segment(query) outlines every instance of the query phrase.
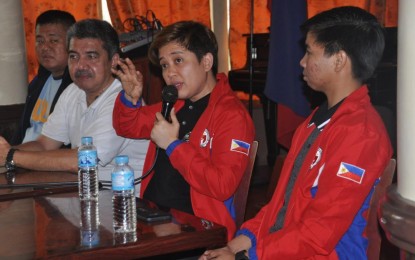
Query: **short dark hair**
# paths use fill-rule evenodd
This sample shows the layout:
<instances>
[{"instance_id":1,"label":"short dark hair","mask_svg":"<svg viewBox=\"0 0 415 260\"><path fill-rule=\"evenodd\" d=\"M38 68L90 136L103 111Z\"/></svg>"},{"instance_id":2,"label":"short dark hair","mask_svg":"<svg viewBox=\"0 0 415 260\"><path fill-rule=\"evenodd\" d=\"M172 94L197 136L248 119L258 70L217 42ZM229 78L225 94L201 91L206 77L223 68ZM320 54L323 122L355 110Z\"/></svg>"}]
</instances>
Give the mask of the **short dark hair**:
<instances>
[{"instance_id":1,"label":"short dark hair","mask_svg":"<svg viewBox=\"0 0 415 260\"><path fill-rule=\"evenodd\" d=\"M382 27L377 20L375 16L360 8L349 6L335 8L322 12L307 20L301 27L302 30L305 34L310 33L314 35L316 39L316 43L324 47L324 53L329 56L344 50L351 59L353 77L363 82L371 77L379 62L382 57L385 45L384 32Z\"/></svg>"},{"instance_id":2,"label":"short dark hair","mask_svg":"<svg viewBox=\"0 0 415 260\"><path fill-rule=\"evenodd\" d=\"M148 56L150 61L154 64L159 66L159 49L171 42L176 42L195 54L199 62L202 60L203 56L210 52L213 56L213 62L212 71L215 76L218 70L218 46L216 38L213 32L206 26L198 22L192 21L180 21L163 28L163 30L156 35L149 49Z\"/></svg>"},{"instance_id":3,"label":"short dark hair","mask_svg":"<svg viewBox=\"0 0 415 260\"><path fill-rule=\"evenodd\" d=\"M102 20L94 19L85 19L76 23L69 28L67 35L67 45L69 49L70 40L73 38L83 39L88 38L98 39L102 41L103 47L107 52L109 60L117 53L120 51L119 40L118 35L114 28L107 22Z\"/></svg>"},{"instance_id":4,"label":"short dark hair","mask_svg":"<svg viewBox=\"0 0 415 260\"><path fill-rule=\"evenodd\" d=\"M73 15L68 12L60 10L49 10L40 14L37 18L35 24L37 28L38 25L53 24L60 24L64 26L67 29L75 23L76 21Z\"/></svg>"}]
</instances>

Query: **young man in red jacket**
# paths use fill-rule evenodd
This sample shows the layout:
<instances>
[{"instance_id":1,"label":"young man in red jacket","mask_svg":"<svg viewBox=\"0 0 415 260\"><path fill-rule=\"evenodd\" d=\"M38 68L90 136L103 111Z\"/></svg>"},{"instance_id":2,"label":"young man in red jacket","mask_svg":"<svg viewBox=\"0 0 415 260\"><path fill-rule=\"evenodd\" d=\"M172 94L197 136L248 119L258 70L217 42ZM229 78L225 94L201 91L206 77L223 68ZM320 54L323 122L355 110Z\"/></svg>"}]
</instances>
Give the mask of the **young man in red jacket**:
<instances>
[{"instance_id":1,"label":"young man in red jacket","mask_svg":"<svg viewBox=\"0 0 415 260\"><path fill-rule=\"evenodd\" d=\"M154 162L154 168L149 176L143 179L141 192L144 198L153 201L162 207L178 209L193 214L210 221L226 226L228 231L228 239L232 238L236 230L234 219L233 195L240 181L248 162L248 153L255 135L253 122L246 109L232 91L225 74L217 73L218 49L214 34L209 28L197 22L183 21L166 27L154 38L149 51L150 60L161 67L163 77L167 85L173 85L178 91L178 100L170 114L171 123L164 118L160 112L162 108L162 103L148 106L141 106L141 99L143 84L141 73L136 71L130 59L119 63L121 70L112 70L122 81L123 89L116 101L113 116L113 123L117 133L122 137L151 139L143 172L149 171ZM157 147L158 151L155 157Z\"/></svg>"},{"instance_id":2,"label":"young man in red jacket","mask_svg":"<svg viewBox=\"0 0 415 260\"><path fill-rule=\"evenodd\" d=\"M200 259L236 259L262 259L366 259L367 240L365 236L366 214L374 187L392 155L392 148L386 131L381 119L371 104L367 87L364 82L371 77L382 55L384 47L384 36L381 27L374 16L356 7L339 7L319 14L305 22L302 27L306 35L306 52L300 63L303 68L303 78L312 89L323 92L328 100L315 110L296 131L275 192L270 202L252 219L244 223L234 239L224 248L206 252Z\"/></svg>"}]
</instances>

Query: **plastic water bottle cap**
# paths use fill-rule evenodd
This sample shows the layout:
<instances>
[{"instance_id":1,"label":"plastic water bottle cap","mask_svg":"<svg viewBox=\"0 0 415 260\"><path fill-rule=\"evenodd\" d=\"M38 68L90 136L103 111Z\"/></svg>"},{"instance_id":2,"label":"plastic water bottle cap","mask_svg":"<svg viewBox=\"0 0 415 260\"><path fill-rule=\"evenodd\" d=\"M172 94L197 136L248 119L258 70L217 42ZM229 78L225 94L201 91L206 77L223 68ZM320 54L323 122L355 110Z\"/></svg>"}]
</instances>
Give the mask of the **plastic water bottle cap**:
<instances>
[{"instance_id":1,"label":"plastic water bottle cap","mask_svg":"<svg viewBox=\"0 0 415 260\"><path fill-rule=\"evenodd\" d=\"M125 164L129 162L129 159L127 155L118 155L117 157L116 155L115 162L117 164Z\"/></svg>"},{"instance_id":2,"label":"plastic water bottle cap","mask_svg":"<svg viewBox=\"0 0 415 260\"><path fill-rule=\"evenodd\" d=\"M81 140L82 145L92 144L92 137L82 137Z\"/></svg>"}]
</instances>

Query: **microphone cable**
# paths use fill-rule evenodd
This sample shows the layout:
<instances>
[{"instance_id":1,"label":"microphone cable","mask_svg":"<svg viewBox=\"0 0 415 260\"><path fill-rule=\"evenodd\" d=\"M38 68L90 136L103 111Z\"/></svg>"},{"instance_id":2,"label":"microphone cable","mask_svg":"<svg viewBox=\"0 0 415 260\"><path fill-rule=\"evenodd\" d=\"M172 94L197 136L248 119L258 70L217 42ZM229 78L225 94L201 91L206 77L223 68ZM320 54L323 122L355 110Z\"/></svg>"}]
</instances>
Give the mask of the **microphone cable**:
<instances>
[{"instance_id":1,"label":"microphone cable","mask_svg":"<svg viewBox=\"0 0 415 260\"><path fill-rule=\"evenodd\" d=\"M162 93L162 109L161 113L163 116L167 121L172 122L169 118L170 111L171 111L178 98L178 92L177 88L173 85L168 85L163 88ZM156 146L156 152L155 157L153 163L148 171L141 175L141 176L134 179L134 185L140 184L144 178L146 178L151 172L153 170L158 157L160 147ZM112 182L110 181L101 181L102 185L105 186L111 186Z\"/></svg>"},{"instance_id":2,"label":"microphone cable","mask_svg":"<svg viewBox=\"0 0 415 260\"><path fill-rule=\"evenodd\" d=\"M146 178L151 172L153 170L157 160L159 151L159 147L157 145L156 150L156 152L155 157L153 163L146 173L142 174L143 175L134 179L134 185L140 184L144 178Z\"/></svg>"},{"instance_id":3,"label":"microphone cable","mask_svg":"<svg viewBox=\"0 0 415 260\"><path fill-rule=\"evenodd\" d=\"M162 109L161 113L166 120L170 122L169 117L170 112L177 100L178 96L178 92L177 88L173 85L168 85L163 88L162 93ZM156 152L155 157L153 163L148 171L141 176L135 179L134 181L134 185L141 183L141 181L149 175L154 168L156 162L158 157L160 147L156 146Z\"/></svg>"},{"instance_id":4,"label":"microphone cable","mask_svg":"<svg viewBox=\"0 0 415 260\"><path fill-rule=\"evenodd\" d=\"M146 178L151 172L153 170L158 157L159 151L159 147L157 146L156 148L156 152L155 157L153 163L146 173L142 174L141 176L134 179L134 186L140 184L144 178ZM104 187L111 187L112 185L112 181L102 180L101 179L100 184Z\"/></svg>"}]
</instances>

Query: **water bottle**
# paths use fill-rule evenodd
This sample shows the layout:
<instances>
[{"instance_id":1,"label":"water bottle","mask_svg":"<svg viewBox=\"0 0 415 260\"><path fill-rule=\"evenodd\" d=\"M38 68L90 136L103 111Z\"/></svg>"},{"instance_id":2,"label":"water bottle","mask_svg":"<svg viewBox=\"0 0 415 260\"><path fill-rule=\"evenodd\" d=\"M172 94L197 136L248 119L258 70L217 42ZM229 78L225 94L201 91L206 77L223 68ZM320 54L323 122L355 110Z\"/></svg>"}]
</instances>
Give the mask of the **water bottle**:
<instances>
[{"instance_id":1,"label":"water bottle","mask_svg":"<svg viewBox=\"0 0 415 260\"><path fill-rule=\"evenodd\" d=\"M112 195L113 213L113 226L115 233L130 232L136 232L136 208L134 178L134 173L132 168L128 164L129 160L128 156L124 155L120 155L115 158L116 165L111 174L113 197Z\"/></svg>"},{"instance_id":2,"label":"water bottle","mask_svg":"<svg viewBox=\"0 0 415 260\"><path fill-rule=\"evenodd\" d=\"M114 235L114 245L125 244L129 243L133 243L137 241L137 235L135 231L131 231L133 232L122 232L124 233L119 232L115 232Z\"/></svg>"},{"instance_id":3,"label":"water bottle","mask_svg":"<svg viewBox=\"0 0 415 260\"><path fill-rule=\"evenodd\" d=\"M99 216L99 212L98 201L88 200L81 200L80 203L81 214L80 231L80 236L81 246L89 248L99 245L99 223L100 225Z\"/></svg>"},{"instance_id":4,"label":"water bottle","mask_svg":"<svg viewBox=\"0 0 415 260\"><path fill-rule=\"evenodd\" d=\"M97 152L96 148L93 144L92 137L82 137L81 141L81 145L78 149L78 172L79 190L79 194L80 200L98 200L98 180L97 157Z\"/></svg>"}]
</instances>

